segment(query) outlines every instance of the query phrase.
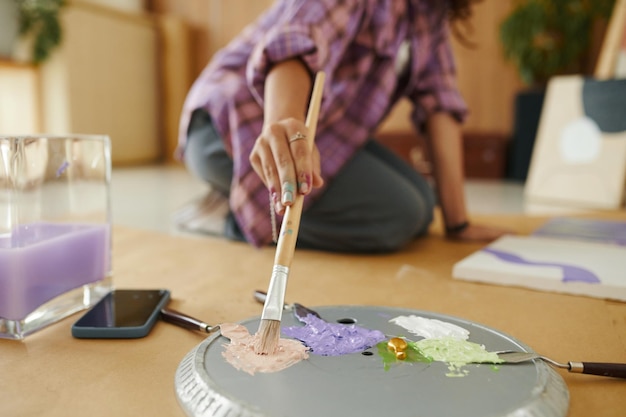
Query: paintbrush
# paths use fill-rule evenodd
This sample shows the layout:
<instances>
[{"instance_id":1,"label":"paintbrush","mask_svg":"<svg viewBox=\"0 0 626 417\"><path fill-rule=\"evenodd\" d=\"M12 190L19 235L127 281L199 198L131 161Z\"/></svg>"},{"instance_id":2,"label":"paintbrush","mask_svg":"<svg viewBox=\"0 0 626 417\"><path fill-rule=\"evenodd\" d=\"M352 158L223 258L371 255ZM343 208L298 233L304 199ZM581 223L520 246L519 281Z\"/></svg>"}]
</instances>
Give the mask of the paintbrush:
<instances>
[{"instance_id":1,"label":"paintbrush","mask_svg":"<svg viewBox=\"0 0 626 417\"><path fill-rule=\"evenodd\" d=\"M290 268L294 253L302 211L304 195L296 194L294 203L286 208L278 238L273 268L268 290L254 347L255 353L260 354L273 354L277 347L280 337L280 324L284 303L286 287ZM318 72L316 76L305 122L307 143L311 149L314 140L325 78L325 72Z\"/></svg>"},{"instance_id":2,"label":"paintbrush","mask_svg":"<svg viewBox=\"0 0 626 417\"><path fill-rule=\"evenodd\" d=\"M162 308L160 314L162 320L190 330L200 331L206 333L212 333L220 329L219 325L213 326L200 320L180 312L167 308Z\"/></svg>"}]
</instances>

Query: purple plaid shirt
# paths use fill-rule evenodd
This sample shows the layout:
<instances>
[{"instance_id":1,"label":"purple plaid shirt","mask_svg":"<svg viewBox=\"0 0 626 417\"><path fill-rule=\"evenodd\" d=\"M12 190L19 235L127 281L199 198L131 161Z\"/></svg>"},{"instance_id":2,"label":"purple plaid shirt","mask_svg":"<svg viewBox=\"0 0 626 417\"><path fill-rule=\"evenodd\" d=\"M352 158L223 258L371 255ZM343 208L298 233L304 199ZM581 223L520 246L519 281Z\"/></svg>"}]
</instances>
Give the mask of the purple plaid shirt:
<instances>
[{"instance_id":1,"label":"purple plaid shirt","mask_svg":"<svg viewBox=\"0 0 626 417\"><path fill-rule=\"evenodd\" d=\"M322 69L327 74L315 141L321 154L322 174L327 184L353 155L370 137L400 98L406 97L414 104L411 117L416 129L421 130L427 116L436 111L449 112L460 121L466 116L466 106L456 87L454 62L448 36L448 25L439 12L432 10L431 2L421 0L280 0L222 50L218 52L193 85L186 100L181 119L180 150L184 149L190 114L194 109L203 108L210 114L234 162L233 182L231 187L230 206L247 240L256 246L268 244L272 238L268 191L250 165L249 154L262 129L264 86L265 78L273 63L296 57L301 58L312 74ZM410 41L410 60L407 77L399 77L394 65L397 53L403 41ZM316 189L305 199L304 211L324 189Z\"/></svg>"}]
</instances>

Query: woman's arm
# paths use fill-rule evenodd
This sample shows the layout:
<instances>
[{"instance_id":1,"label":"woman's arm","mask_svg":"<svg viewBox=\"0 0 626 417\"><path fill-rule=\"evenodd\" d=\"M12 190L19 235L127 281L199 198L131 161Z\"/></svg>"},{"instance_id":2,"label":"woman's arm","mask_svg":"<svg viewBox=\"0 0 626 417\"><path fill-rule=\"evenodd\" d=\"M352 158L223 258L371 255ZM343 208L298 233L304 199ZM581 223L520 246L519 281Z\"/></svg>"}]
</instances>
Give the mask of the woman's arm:
<instances>
[{"instance_id":1,"label":"woman's arm","mask_svg":"<svg viewBox=\"0 0 626 417\"><path fill-rule=\"evenodd\" d=\"M446 236L466 240L476 240L489 241L495 239L509 231L474 224L470 223L465 205L463 159L462 132L460 123L447 113L438 112L429 116L426 125L428 141L432 159L437 192L446 230Z\"/></svg>"},{"instance_id":2,"label":"woman's arm","mask_svg":"<svg viewBox=\"0 0 626 417\"><path fill-rule=\"evenodd\" d=\"M272 67L266 78L265 85L264 108L264 126L266 127L286 119L293 118L303 121L307 110L308 100L312 86L311 77L305 65L299 59L292 59L278 63Z\"/></svg>"},{"instance_id":3,"label":"woman's arm","mask_svg":"<svg viewBox=\"0 0 626 417\"><path fill-rule=\"evenodd\" d=\"M431 115L428 119L426 125L428 141L432 159L437 191L444 221L447 228L452 228L468 221L465 203L463 161L462 137L461 126L454 118L447 113L439 112Z\"/></svg>"},{"instance_id":4,"label":"woman's arm","mask_svg":"<svg viewBox=\"0 0 626 417\"><path fill-rule=\"evenodd\" d=\"M261 134L257 139L250 155L251 165L270 191L276 212L282 214L285 207L291 205L295 198L295 193L308 194L315 187L319 187L323 184L318 150L315 146L310 151L305 140L293 140L299 132L303 134L307 132L304 121L312 85L310 73L304 64L296 58L278 63L272 67L265 81L264 96L264 126Z\"/></svg>"}]
</instances>

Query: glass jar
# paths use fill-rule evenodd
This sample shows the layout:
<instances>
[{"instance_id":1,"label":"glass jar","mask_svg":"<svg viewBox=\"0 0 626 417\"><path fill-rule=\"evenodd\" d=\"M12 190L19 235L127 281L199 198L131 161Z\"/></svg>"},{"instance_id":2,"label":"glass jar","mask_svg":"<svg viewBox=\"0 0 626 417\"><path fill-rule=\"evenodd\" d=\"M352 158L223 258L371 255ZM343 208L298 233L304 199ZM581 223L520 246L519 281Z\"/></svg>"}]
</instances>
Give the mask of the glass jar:
<instances>
[{"instance_id":1,"label":"glass jar","mask_svg":"<svg viewBox=\"0 0 626 417\"><path fill-rule=\"evenodd\" d=\"M109 137L100 135L68 135L64 136L0 136L0 338L22 339L27 335L79 311L90 307L111 290L111 221L110 198L111 154Z\"/></svg>"}]
</instances>

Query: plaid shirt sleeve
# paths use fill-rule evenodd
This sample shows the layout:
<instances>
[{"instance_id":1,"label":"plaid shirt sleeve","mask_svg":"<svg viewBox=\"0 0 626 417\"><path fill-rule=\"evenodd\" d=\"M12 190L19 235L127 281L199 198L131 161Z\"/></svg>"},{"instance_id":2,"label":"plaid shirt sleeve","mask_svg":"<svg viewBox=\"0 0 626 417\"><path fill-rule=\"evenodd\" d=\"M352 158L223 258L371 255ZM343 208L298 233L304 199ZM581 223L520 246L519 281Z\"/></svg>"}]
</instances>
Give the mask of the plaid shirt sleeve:
<instances>
[{"instance_id":1,"label":"plaid shirt sleeve","mask_svg":"<svg viewBox=\"0 0 626 417\"><path fill-rule=\"evenodd\" d=\"M458 89L456 78L456 68L452 49L450 43L448 25L447 21L443 21L434 32L430 51L421 51L431 56L419 76L415 88L408 97L415 103L412 115L412 120L417 129L421 131L428 117L432 114L438 112L447 112L460 122L464 121L467 115L467 106Z\"/></svg>"},{"instance_id":2,"label":"plaid shirt sleeve","mask_svg":"<svg viewBox=\"0 0 626 417\"><path fill-rule=\"evenodd\" d=\"M259 104L263 104L265 79L273 64L293 58L300 58L312 74L322 70L326 71L327 77L331 76L351 38L350 32L357 30L359 19L365 7L365 0L320 0L316 1L304 0L284 0L284 11L281 18L266 34L253 51L246 70L246 77L253 95ZM327 79L327 85L332 84L332 80Z\"/></svg>"}]
</instances>

